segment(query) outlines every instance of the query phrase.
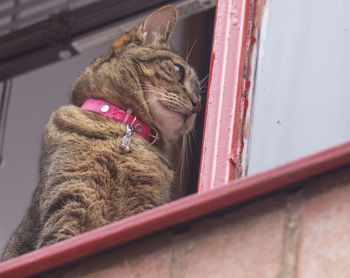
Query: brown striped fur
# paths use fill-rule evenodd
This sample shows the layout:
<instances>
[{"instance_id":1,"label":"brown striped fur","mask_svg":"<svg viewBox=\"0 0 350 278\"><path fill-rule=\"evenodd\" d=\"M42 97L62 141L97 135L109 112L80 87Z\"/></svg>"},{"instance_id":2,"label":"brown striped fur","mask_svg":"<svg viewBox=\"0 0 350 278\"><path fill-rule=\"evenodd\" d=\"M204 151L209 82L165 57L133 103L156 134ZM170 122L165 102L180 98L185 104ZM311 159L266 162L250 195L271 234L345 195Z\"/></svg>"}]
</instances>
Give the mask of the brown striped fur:
<instances>
[{"instance_id":1,"label":"brown striped fur","mask_svg":"<svg viewBox=\"0 0 350 278\"><path fill-rule=\"evenodd\" d=\"M123 218L169 202L172 198L172 188L174 172L167 158L167 153L176 139L191 130L199 108L199 82L193 69L178 55L174 53L168 42L177 20L177 10L172 6L166 6L153 13L139 25L115 41L107 53L98 59L79 76L72 87L71 94L72 104L60 108L52 114L44 130L40 168L40 182L34 193L30 208L23 220L10 239L2 258L5 260L74 236ZM124 125L94 113L80 110L80 106L88 98L100 99L111 103L124 110L131 109L133 114L148 125L159 131L160 139L154 146L137 135L132 135L129 153L121 147L122 139L126 129Z\"/></svg>"}]
</instances>

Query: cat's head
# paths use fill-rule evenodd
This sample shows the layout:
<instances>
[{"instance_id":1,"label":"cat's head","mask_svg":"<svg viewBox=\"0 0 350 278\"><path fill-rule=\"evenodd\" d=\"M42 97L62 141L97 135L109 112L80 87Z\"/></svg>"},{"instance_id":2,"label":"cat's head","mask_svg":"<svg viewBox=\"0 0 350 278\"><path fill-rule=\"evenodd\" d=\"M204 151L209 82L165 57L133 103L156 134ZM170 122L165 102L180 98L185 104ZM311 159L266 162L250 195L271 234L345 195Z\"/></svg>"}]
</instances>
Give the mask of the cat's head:
<instances>
[{"instance_id":1,"label":"cat's head","mask_svg":"<svg viewBox=\"0 0 350 278\"><path fill-rule=\"evenodd\" d=\"M79 106L88 98L102 99L120 107L125 110L131 109L133 114L150 126L156 128L167 141L175 141L179 135L184 134L192 129L197 114L200 108L199 82L195 72L186 61L172 50L169 41L177 20L177 11L175 7L168 5L154 12L128 33L115 40L110 49L104 56L98 59L81 74L73 85L71 93L72 102Z\"/></svg>"}]
</instances>

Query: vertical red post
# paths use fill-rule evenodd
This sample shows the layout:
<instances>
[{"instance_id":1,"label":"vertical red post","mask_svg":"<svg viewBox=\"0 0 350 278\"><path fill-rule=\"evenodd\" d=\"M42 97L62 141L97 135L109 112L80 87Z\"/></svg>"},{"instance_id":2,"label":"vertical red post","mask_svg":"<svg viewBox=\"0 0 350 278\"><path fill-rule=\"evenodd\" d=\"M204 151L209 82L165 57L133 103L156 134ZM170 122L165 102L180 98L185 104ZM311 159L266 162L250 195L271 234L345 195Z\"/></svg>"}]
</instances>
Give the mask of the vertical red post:
<instances>
[{"instance_id":1,"label":"vertical red post","mask_svg":"<svg viewBox=\"0 0 350 278\"><path fill-rule=\"evenodd\" d=\"M250 0L218 0L217 7L212 51L210 75L204 130L204 134L199 179L198 191L201 192L211 189L226 183L234 178L239 171L240 128L242 121L242 99L244 63L248 30L248 26L250 5Z\"/></svg>"}]
</instances>

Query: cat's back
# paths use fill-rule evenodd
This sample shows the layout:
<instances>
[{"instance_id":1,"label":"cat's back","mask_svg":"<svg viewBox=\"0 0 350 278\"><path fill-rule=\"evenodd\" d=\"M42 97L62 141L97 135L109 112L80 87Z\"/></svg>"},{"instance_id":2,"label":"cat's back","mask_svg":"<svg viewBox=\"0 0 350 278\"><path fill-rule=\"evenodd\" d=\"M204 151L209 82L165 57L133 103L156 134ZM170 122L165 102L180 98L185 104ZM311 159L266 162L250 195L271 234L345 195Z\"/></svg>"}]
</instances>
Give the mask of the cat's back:
<instances>
[{"instance_id":1,"label":"cat's back","mask_svg":"<svg viewBox=\"0 0 350 278\"><path fill-rule=\"evenodd\" d=\"M68 105L60 108L52 114L44 132L41 162L41 173L43 178L40 183L44 187L42 195L51 194L60 190L61 188L86 192L91 192L85 196L93 196L106 204L110 202L116 211L120 210L119 214L124 216L134 214L130 201L135 200L140 203L146 197L151 199L156 206L170 201L170 188L173 177L173 171L168 160L143 138L135 134L131 136L130 150L126 151L121 145L126 129L124 125L91 112L83 111L78 107L73 105ZM121 218L113 212L112 218ZM117 200L118 206L114 204ZM56 186L56 190L51 189Z\"/></svg>"}]
</instances>

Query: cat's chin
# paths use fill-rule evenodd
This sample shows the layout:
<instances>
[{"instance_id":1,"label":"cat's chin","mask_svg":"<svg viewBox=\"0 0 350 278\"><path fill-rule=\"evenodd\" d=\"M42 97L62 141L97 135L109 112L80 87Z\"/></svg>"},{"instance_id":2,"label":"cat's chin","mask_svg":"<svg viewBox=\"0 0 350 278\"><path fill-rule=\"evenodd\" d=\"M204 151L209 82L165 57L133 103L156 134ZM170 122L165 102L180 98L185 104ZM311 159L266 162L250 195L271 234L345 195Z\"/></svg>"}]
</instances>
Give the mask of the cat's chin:
<instances>
[{"instance_id":1,"label":"cat's chin","mask_svg":"<svg viewBox=\"0 0 350 278\"><path fill-rule=\"evenodd\" d=\"M196 114L186 115L186 114L170 110L165 107L157 100L149 104L150 108L151 108L152 114L158 124L157 125L161 132L166 138L167 140L172 142L176 141L179 136L188 132L192 127L196 118Z\"/></svg>"}]
</instances>

